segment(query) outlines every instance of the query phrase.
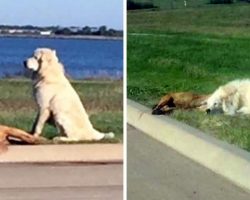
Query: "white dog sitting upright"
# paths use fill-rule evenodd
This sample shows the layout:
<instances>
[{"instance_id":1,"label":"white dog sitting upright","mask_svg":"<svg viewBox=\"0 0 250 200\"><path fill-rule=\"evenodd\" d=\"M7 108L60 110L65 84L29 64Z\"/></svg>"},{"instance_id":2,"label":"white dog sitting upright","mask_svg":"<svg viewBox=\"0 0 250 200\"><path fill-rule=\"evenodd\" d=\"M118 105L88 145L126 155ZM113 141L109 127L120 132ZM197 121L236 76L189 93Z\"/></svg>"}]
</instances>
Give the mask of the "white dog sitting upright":
<instances>
[{"instance_id":1,"label":"white dog sitting upright","mask_svg":"<svg viewBox=\"0 0 250 200\"><path fill-rule=\"evenodd\" d=\"M41 133L45 122L52 116L56 126L63 136L58 137L56 138L62 141L96 140L100 140L104 138L113 138L115 133L104 134L94 129L82 104L78 95L64 74L64 70L56 55L56 51L46 48L38 48L34 53L32 57L27 59L24 63L25 67L33 71L33 90L36 102L39 108L38 115L33 127L34 127L33 133L38 137Z\"/></svg>"},{"instance_id":2,"label":"white dog sitting upright","mask_svg":"<svg viewBox=\"0 0 250 200\"><path fill-rule=\"evenodd\" d=\"M213 111L218 109L222 109L224 113L228 115L243 114L250 114L250 80L248 79L245 79L241 80L235 80L230 82L223 86L221 86L208 98L207 103L207 113L213 112Z\"/></svg>"}]
</instances>

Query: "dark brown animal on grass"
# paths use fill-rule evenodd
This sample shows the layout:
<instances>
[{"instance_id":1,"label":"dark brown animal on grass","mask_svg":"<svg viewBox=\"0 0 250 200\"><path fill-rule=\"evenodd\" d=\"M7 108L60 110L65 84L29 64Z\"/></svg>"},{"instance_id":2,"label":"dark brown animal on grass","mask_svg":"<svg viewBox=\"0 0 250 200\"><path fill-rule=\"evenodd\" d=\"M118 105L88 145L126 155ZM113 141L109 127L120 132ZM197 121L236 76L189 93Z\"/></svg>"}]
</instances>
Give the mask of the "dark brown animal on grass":
<instances>
[{"instance_id":1,"label":"dark brown animal on grass","mask_svg":"<svg viewBox=\"0 0 250 200\"><path fill-rule=\"evenodd\" d=\"M35 137L32 135L20 129L15 128L2 125L0 125L0 154L3 152L7 150L7 146L8 144L16 141L16 143L29 144L36 144L41 143L42 139L42 138Z\"/></svg>"},{"instance_id":2,"label":"dark brown animal on grass","mask_svg":"<svg viewBox=\"0 0 250 200\"><path fill-rule=\"evenodd\" d=\"M172 110L181 109L195 109L197 108L201 110L205 109L206 99L211 95L204 95L196 94L189 92L179 92L177 93L170 93L166 95L161 98L158 104L153 107L152 114L155 115L171 114L174 111Z\"/></svg>"}]
</instances>

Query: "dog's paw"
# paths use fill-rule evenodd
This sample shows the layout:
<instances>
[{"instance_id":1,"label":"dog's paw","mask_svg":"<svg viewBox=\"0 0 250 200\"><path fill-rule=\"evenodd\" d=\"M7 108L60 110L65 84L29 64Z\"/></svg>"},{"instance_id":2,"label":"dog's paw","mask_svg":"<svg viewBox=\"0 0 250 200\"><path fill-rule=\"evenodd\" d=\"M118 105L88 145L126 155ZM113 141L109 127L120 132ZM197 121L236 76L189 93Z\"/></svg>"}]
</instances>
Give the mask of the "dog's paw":
<instances>
[{"instance_id":1,"label":"dog's paw","mask_svg":"<svg viewBox=\"0 0 250 200\"><path fill-rule=\"evenodd\" d=\"M112 132L105 134L103 139L111 139L115 138L115 134Z\"/></svg>"},{"instance_id":2,"label":"dog's paw","mask_svg":"<svg viewBox=\"0 0 250 200\"><path fill-rule=\"evenodd\" d=\"M53 143L57 144L62 142L62 141L61 137L57 136L53 138L52 141Z\"/></svg>"},{"instance_id":3,"label":"dog's paw","mask_svg":"<svg viewBox=\"0 0 250 200\"><path fill-rule=\"evenodd\" d=\"M35 143L38 144L45 144L49 142L50 141L46 138L42 136L37 137L35 139Z\"/></svg>"},{"instance_id":4,"label":"dog's paw","mask_svg":"<svg viewBox=\"0 0 250 200\"><path fill-rule=\"evenodd\" d=\"M36 138L39 138L41 134L39 133L35 133L32 135Z\"/></svg>"}]
</instances>

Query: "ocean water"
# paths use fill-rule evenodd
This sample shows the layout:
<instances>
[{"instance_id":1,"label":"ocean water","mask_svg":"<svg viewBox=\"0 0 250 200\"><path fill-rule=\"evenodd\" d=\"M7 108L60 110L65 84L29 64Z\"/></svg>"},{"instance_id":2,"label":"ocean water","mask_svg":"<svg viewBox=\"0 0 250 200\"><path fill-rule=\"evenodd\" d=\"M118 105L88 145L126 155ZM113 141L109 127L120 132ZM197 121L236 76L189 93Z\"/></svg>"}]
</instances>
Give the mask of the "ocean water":
<instances>
[{"instance_id":1,"label":"ocean water","mask_svg":"<svg viewBox=\"0 0 250 200\"><path fill-rule=\"evenodd\" d=\"M48 47L56 50L60 61L63 63L66 73L71 77L76 79L99 78L121 79L123 75L123 44L122 40L90 40L78 39L32 38L27 37L23 38L15 37L7 38L9 37L0 37L0 78L16 76L24 73L23 61L27 58L31 56L34 50L39 47Z\"/></svg>"}]
</instances>

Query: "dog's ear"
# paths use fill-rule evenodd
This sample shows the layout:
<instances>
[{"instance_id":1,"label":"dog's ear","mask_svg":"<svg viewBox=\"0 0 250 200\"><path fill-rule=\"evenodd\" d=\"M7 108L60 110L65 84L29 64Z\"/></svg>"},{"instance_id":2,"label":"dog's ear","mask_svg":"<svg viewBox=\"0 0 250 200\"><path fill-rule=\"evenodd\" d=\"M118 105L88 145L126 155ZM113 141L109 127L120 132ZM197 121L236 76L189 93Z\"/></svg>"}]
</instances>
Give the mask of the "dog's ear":
<instances>
[{"instance_id":1,"label":"dog's ear","mask_svg":"<svg viewBox=\"0 0 250 200\"><path fill-rule=\"evenodd\" d=\"M56 51L55 50L51 50L51 52L43 52L41 58L42 61L51 62L58 62L58 59L56 55Z\"/></svg>"},{"instance_id":2,"label":"dog's ear","mask_svg":"<svg viewBox=\"0 0 250 200\"><path fill-rule=\"evenodd\" d=\"M40 60L44 62L50 62L52 60L52 56L50 54L43 52L41 52Z\"/></svg>"},{"instance_id":3,"label":"dog's ear","mask_svg":"<svg viewBox=\"0 0 250 200\"><path fill-rule=\"evenodd\" d=\"M230 96L234 95L237 91L235 87L220 87L221 93L221 98L224 99L228 98Z\"/></svg>"},{"instance_id":4,"label":"dog's ear","mask_svg":"<svg viewBox=\"0 0 250 200\"><path fill-rule=\"evenodd\" d=\"M167 107L176 107L175 103L174 102L174 98L171 96L166 104L169 106Z\"/></svg>"},{"instance_id":5,"label":"dog's ear","mask_svg":"<svg viewBox=\"0 0 250 200\"><path fill-rule=\"evenodd\" d=\"M161 98L158 104L158 106L162 107L163 106L167 105L167 104L169 101L171 97L169 94L167 94Z\"/></svg>"}]
</instances>

